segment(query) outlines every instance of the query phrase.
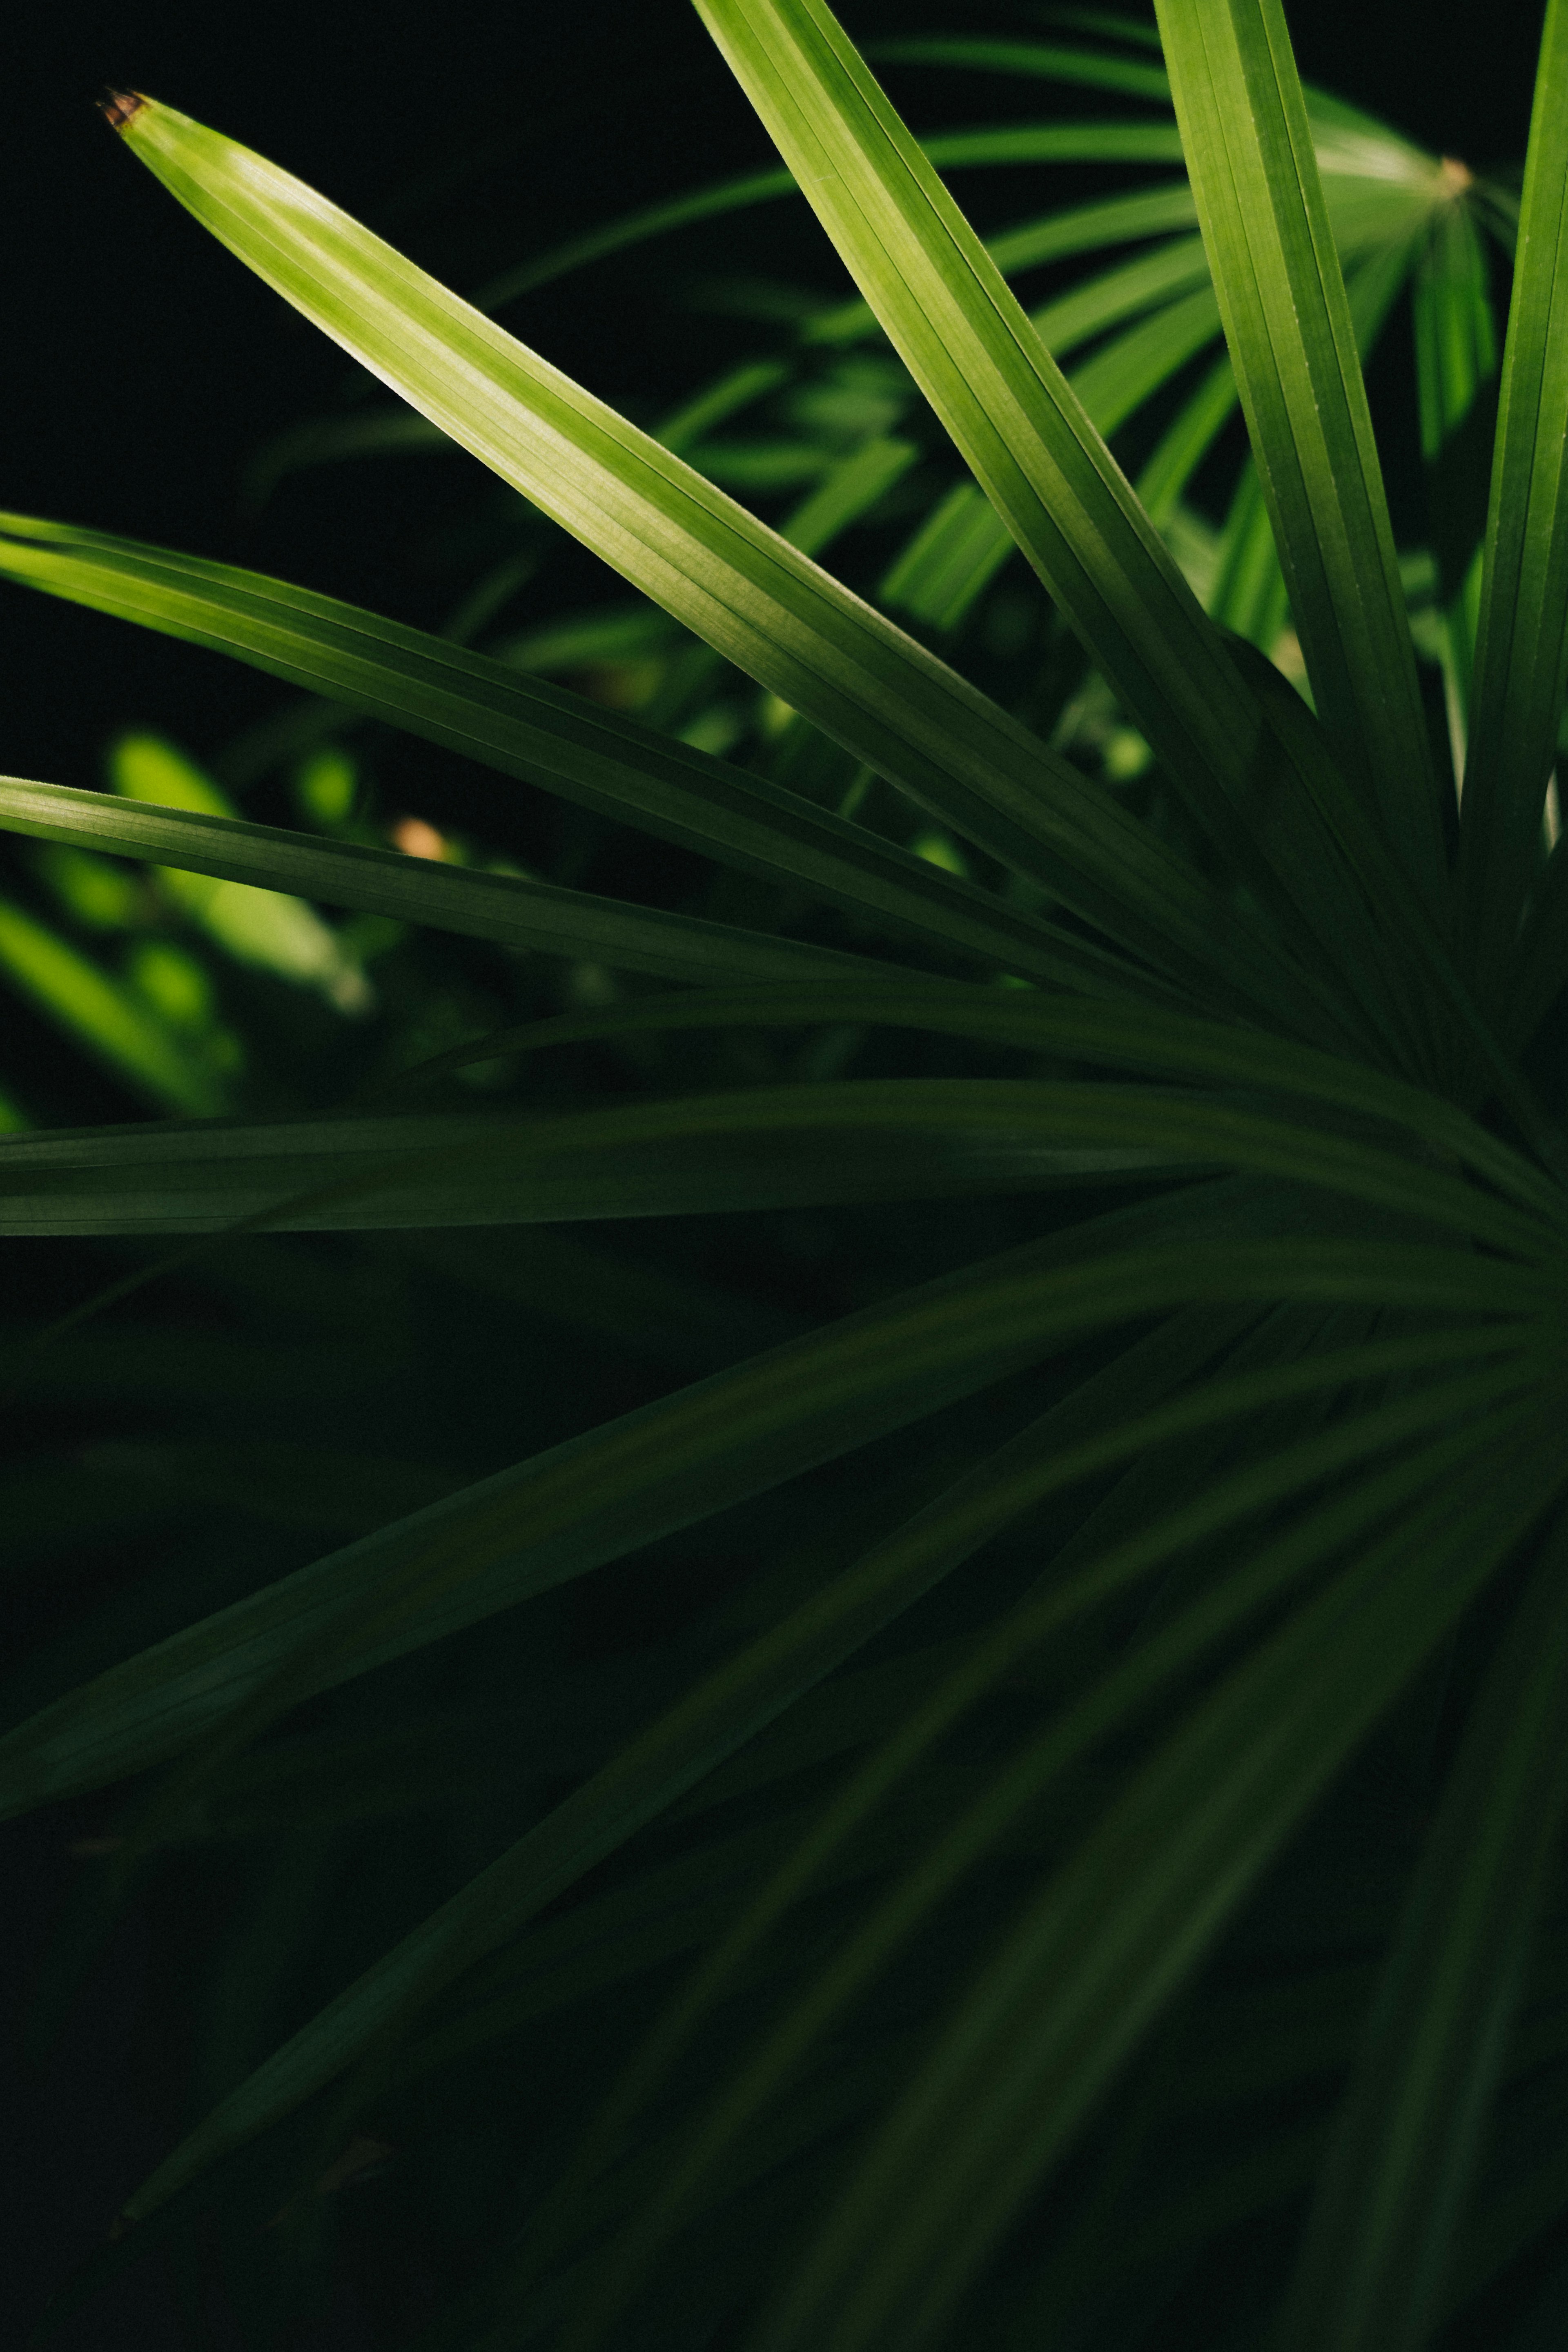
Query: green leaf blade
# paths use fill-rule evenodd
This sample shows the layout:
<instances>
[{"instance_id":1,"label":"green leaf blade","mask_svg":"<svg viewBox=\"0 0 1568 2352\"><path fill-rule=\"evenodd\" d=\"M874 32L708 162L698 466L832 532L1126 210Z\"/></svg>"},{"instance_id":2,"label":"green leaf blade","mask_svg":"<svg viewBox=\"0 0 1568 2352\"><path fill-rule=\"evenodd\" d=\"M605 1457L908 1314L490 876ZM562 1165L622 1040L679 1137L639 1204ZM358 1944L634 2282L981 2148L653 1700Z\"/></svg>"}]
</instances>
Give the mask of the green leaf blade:
<instances>
[{"instance_id":1,"label":"green leaf blade","mask_svg":"<svg viewBox=\"0 0 1568 2352\"><path fill-rule=\"evenodd\" d=\"M1436 1820L1364 2037L1275 2337L1279 2352L1415 2352L1430 2338L1489 2109L1502 2073L1556 1836L1568 1794L1560 1730L1568 1696L1568 1612L1563 1591L1564 1540L1549 1543L1486 1680Z\"/></svg>"},{"instance_id":2,"label":"green leaf blade","mask_svg":"<svg viewBox=\"0 0 1568 2352\"><path fill-rule=\"evenodd\" d=\"M1159 18L1198 205L1242 399L1313 689L1342 761L1371 796L1386 837L1432 918L1441 920L1446 904L1441 820L1390 526L1349 306L1331 230L1308 117L1278 0L1230 0L1213 9L1191 0L1161 0Z\"/></svg>"},{"instance_id":3,"label":"green leaf blade","mask_svg":"<svg viewBox=\"0 0 1568 2352\"><path fill-rule=\"evenodd\" d=\"M169 108L143 100L123 120L124 139L199 221L357 359L715 648L952 827L1014 868L1035 875L1089 919L1158 965L1178 951L1184 968L1240 967L1248 944L1235 919L1220 953L1213 889L1114 804L1092 793L1070 764L696 473L289 174ZM1246 983L1279 1005L1300 1006L1304 977L1276 975L1259 938Z\"/></svg>"},{"instance_id":4,"label":"green leaf blade","mask_svg":"<svg viewBox=\"0 0 1568 2352\"><path fill-rule=\"evenodd\" d=\"M1540 829L1547 777L1554 761L1568 660L1568 7L1550 0L1543 26L1527 160L1519 247L1504 352L1479 606L1462 820L1460 880L1463 940L1479 987L1493 1003L1516 984L1519 928L1529 882L1541 854Z\"/></svg>"},{"instance_id":5,"label":"green leaf blade","mask_svg":"<svg viewBox=\"0 0 1568 2352\"><path fill-rule=\"evenodd\" d=\"M0 777L0 830L57 843L79 844L197 874L395 918L519 950L580 958L691 982L861 971L866 960L726 926L601 898L517 877L488 874L271 827L15 778ZM216 1108L179 1100L176 1108Z\"/></svg>"},{"instance_id":6,"label":"green leaf blade","mask_svg":"<svg viewBox=\"0 0 1568 2352\"><path fill-rule=\"evenodd\" d=\"M997 1524L1080 1467L1070 1451L1017 1483L972 1478L963 1483L956 1514L937 1507L913 1523L914 1538L879 1546L847 1576L698 1687L330 2005L221 2105L131 2200L126 2216L141 2220L219 2155L331 2079L392 2025L407 2004L423 2000L489 1950L740 1746L965 1558ZM1054 1417L1070 1431L1084 1416L1070 1405ZM1077 1449L1090 1462L1106 1450L1091 1441ZM1143 1433L1135 1426L1121 1441L1130 1452ZM1021 1448L1008 1450L1009 1469Z\"/></svg>"},{"instance_id":7,"label":"green leaf blade","mask_svg":"<svg viewBox=\"0 0 1568 2352\"><path fill-rule=\"evenodd\" d=\"M1100 52L1053 43L1010 41L982 37L925 37L879 40L868 46L868 55L888 62L963 68L1115 90L1160 104L1169 105L1170 85L1163 68Z\"/></svg>"},{"instance_id":8,"label":"green leaf blade","mask_svg":"<svg viewBox=\"0 0 1568 2352\"><path fill-rule=\"evenodd\" d=\"M822 0L697 0L702 16L865 295L1012 535L1063 609L1205 830L1269 906L1307 972L1334 972L1372 1021L1397 1023L1387 1000L1398 986L1384 964L1363 890L1324 830L1354 844L1354 815L1342 791L1324 806L1312 782L1293 778L1270 798L1270 824L1258 824L1259 769L1274 742L1258 703L1075 394L1040 346L990 258ZM1385 857L1375 885L1409 898L1413 887ZM1416 722L1421 720L1406 633L1403 655ZM1399 1053L1422 1053L1407 1024ZM1425 814L1437 841L1436 800ZM1426 761L1425 731L1411 739ZM1338 275L1325 223L1329 267Z\"/></svg>"},{"instance_id":9,"label":"green leaf blade","mask_svg":"<svg viewBox=\"0 0 1568 2352\"><path fill-rule=\"evenodd\" d=\"M123 982L115 980L20 906L0 900L0 970L47 1016L63 1027L93 1057L154 1107L188 1117L211 1117L228 1108L229 1085Z\"/></svg>"},{"instance_id":10,"label":"green leaf blade","mask_svg":"<svg viewBox=\"0 0 1568 2352\"><path fill-rule=\"evenodd\" d=\"M1485 534L1496 397L1497 348L1485 248L1472 211L1457 196L1436 211L1423 246L1412 289L1422 453L1426 470L1429 516L1444 626L1443 662L1452 758L1458 778L1465 774L1481 582L1480 549Z\"/></svg>"},{"instance_id":11,"label":"green leaf blade","mask_svg":"<svg viewBox=\"0 0 1568 2352\"><path fill-rule=\"evenodd\" d=\"M1559 1485L1558 1472L1540 1460L1541 1418L1523 1412L1505 1452L1517 1484L1500 1517L1491 1496L1447 1486L1340 1575L1202 1704L1068 1863L957 2007L947 2032L845 2182L830 2216L756 2338L759 2352L793 2352L810 2344L845 2352L932 2337L983 2259L1236 1908L1283 1837Z\"/></svg>"},{"instance_id":12,"label":"green leaf blade","mask_svg":"<svg viewBox=\"0 0 1568 2352\"><path fill-rule=\"evenodd\" d=\"M801 887L829 904L873 915L940 945L1038 979L1136 982L1137 967L1065 934L773 785L496 660L288 583L136 542L9 514L0 520L0 574L225 654L597 811L631 823L748 872Z\"/></svg>"},{"instance_id":13,"label":"green leaf blade","mask_svg":"<svg viewBox=\"0 0 1568 2352\"><path fill-rule=\"evenodd\" d=\"M994 1079L845 1080L700 1096L593 1111L513 1115L444 1113L52 1133L0 1139L0 1232L216 1232L241 1223L293 1231L547 1222L1021 1192L1090 1177L1159 1180L1225 1168L1324 1191L1426 1226L1490 1244L1520 1263L1489 1270L1500 1297L1514 1273L1536 1267L1551 1298L1564 1276L1560 1229L1377 1144L1191 1096L1108 1084Z\"/></svg>"}]
</instances>

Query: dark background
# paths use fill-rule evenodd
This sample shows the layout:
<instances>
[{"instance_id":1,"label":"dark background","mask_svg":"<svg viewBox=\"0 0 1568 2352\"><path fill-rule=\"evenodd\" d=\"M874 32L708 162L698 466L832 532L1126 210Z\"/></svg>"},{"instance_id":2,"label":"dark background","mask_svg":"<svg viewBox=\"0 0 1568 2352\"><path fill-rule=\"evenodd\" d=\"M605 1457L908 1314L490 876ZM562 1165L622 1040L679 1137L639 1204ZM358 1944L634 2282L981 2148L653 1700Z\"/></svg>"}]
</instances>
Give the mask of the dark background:
<instances>
[{"instance_id":1,"label":"dark background","mask_svg":"<svg viewBox=\"0 0 1568 2352\"><path fill-rule=\"evenodd\" d=\"M141 536L277 572L436 625L445 591L427 557L463 460L375 462L296 476L258 516L243 513L237 491L247 460L269 436L353 399L355 371L190 222L105 129L91 102L105 83L137 86L223 129L310 179L461 289L628 206L772 161L766 141L685 0L597 0L387 11L382 0L275 0L266 7L56 2L14 16L8 30L4 184L5 336L0 506ZM165 727L203 755L277 705L279 690L252 672L79 610L0 586L5 769L68 784L97 784L103 737L129 721ZM1541 0L1302 0L1288 11L1304 75L1382 115L1426 146L1483 166L1519 158L1525 142ZM5 2104L2 2309L25 2305L96 2237L126 2187L157 2155L117 2080L117 2053L137 1996L132 1935L45 2084ZM837 266L802 206L779 205L709 227L531 296L505 315L515 331L604 395L647 415L723 361L720 332L668 298L672 275L733 263L837 282ZM27 1822L5 1853L1 1958L8 2011L40 1939L58 1864L57 1832ZM1007 106L1035 116L1073 100L1047 84L1009 102L996 84L964 76L950 95L928 74L891 84L919 129L948 127ZM845 11L851 31L1026 26L1028 12L911 0L869 0ZM67 2328L68 2347L166 2341L168 2313L135 2294ZM329 2334L335 2348L357 2340L348 2314Z\"/></svg>"}]
</instances>

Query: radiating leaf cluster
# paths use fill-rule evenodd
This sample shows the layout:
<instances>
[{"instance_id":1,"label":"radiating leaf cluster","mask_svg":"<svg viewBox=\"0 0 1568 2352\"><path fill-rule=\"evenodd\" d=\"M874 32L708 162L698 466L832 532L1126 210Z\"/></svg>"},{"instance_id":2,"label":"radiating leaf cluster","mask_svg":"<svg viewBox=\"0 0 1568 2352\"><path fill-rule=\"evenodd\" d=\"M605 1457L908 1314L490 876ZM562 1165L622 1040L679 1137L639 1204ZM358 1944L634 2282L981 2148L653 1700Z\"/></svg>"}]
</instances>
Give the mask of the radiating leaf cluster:
<instances>
[{"instance_id":1,"label":"radiating leaf cluster","mask_svg":"<svg viewBox=\"0 0 1568 2352\"><path fill-rule=\"evenodd\" d=\"M129 1892L162 1870L236 1868L163 2155L79 2287L161 2242L197 2307L206 2232L257 2342L286 2342L341 2237L378 2279L388 2345L886 2352L929 2344L1269 2344L1294 2352L1545 2342L1568 2197L1562 1855L1568 1147L1552 1055L1565 982L1553 769L1568 668L1563 240L1568 4L1550 0L1504 336L1483 237L1509 241L1507 194L1298 80L1279 0L1157 0L1158 28L1070 7L1033 34L853 42L821 0L696 0L784 165L590 228L466 301L281 168L151 98L113 101L123 142L203 226L406 404L301 428L258 464L256 498L300 465L457 443L514 492L513 541L438 635L258 572L19 514L0 517L5 578L252 665L296 698L216 776L163 738L128 729L100 792L0 778L40 905L0 904L0 966L152 1118L48 1123L0 1139L0 1231L121 1251L110 1315L9 1332L23 1393L183 1402L184 1434L132 1424L72 1458L71 1526L156 1550L143 1605L87 1622L10 1688L0 1808L110 1800L35 2027L55 2029ZM817 217L858 299L767 297L788 331L647 427L606 406L497 321L529 289L691 224L795 193ZM913 136L876 77L883 67L1068 83L1141 112ZM551 871L366 800L358 763L402 735L479 770L489 839L564 840ZM1409 289L1429 541L1396 547L1361 362ZM1179 166L982 238L942 174L1042 161ZM613 568L638 601L507 621L563 533ZM255 1316L253 1343L169 1337L123 1310L153 1274ZM1238 404L1250 449L1216 523L1200 498ZM243 789L292 763L296 826L238 814ZM749 1289L724 1252L742 1211L776 1281ZM59 1472L13 1497L22 1535L66 1508ZM1031 311L1012 281L1094 256Z\"/></svg>"}]
</instances>

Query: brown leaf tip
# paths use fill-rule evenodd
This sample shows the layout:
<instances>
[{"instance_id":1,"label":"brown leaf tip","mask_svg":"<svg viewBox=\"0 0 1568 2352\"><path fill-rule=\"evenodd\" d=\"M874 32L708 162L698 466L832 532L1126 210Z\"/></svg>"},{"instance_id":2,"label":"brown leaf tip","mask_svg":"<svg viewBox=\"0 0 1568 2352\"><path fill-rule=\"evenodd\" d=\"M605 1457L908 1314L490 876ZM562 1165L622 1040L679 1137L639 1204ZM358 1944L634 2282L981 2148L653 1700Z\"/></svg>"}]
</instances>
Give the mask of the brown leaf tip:
<instances>
[{"instance_id":1,"label":"brown leaf tip","mask_svg":"<svg viewBox=\"0 0 1568 2352\"><path fill-rule=\"evenodd\" d=\"M141 93L110 89L99 102L102 112L110 128L118 132L122 131L147 102Z\"/></svg>"}]
</instances>

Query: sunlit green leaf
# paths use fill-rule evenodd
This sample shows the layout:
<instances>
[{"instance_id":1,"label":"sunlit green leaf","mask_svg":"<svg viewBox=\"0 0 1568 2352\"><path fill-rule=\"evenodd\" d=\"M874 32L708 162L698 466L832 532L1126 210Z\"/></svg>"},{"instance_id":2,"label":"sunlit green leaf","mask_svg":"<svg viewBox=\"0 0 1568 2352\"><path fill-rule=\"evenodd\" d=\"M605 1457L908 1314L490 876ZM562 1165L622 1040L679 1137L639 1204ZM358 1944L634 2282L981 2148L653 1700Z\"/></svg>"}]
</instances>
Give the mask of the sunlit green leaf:
<instances>
[{"instance_id":1,"label":"sunlit green leaf","mask_svg":"<svg viewBox=\"0 0 1568 2352\"><path fill-rule=\"evenodd\" d=\"M700 0L700 10L879 318L1014 537L1067 614L1200 821L1297 937L1333 927L1333 965L1343 975L1358 956L1357 1002L1377 1019L1390 993L1364 902L1323 835L1324 813L1342 835L1352 817L1342 793L1322 813L1317 780L1285 785L1272 797L1269 834L1240 812L1257 798L1259 763L1271 757L1267 722L1163 543L1132 497L1080 403L1033 335L989 257L821 0ZM1408 897L1408 886L1391 868L1378 883ZM1405 659L1415 695L1414 664L1405 640Z\"/></svg>"},{"instance_id":2,"label":"sunlit green leaf","mask_svg":"<svg viewBox=\"0 0 1568 2352\"><path fill-rule=\"evenodd\" d=\"M49 1018L66 1029L92 1055L158 1108L197 1118L219 1113L228 1107L229 1087L220 1070L206 1064L155 1009L16 904L0 901L0 966L9 982Z\"/></svg>"},{"instance_id":3,"label":"sunlit green leaf","mask_svg":"<svg viewBox=\"0 0 1568 2352\"><path fill-rule=\"evenodd\" d=\"M1310 677L1341 761L1372 799L1404 872L1439 920L1445 905L1441 821L1385 501L1344 286L1328 220L1311 133L1281 14L1274 0L1241 0L1202 10L1190 0L1160 0L1158 14L1188 162L1237 382Z\"/></svg>"},{"instance_id":4,"label":"sunlit green leaf","mask_svg":"<svg viewBox=\"0 0 1568 2352\"><path fill-rule=\"evenodd\" d=\"M1562 1445L1568 1168L1556 1051L1568 967L1568 866L1546 770L1561 754L1559 148L1566 0L1550 0L1525 200L1296 79L1279 0L1157 0L1162 25L1093 4L884 28L893 86L976 106L970 128L912 134L822 0L696 0L781 166L576 216L486 179L487 288L465 303L298 179L156 101L114 96L110 124L205 227L370 373L254 460L251 499L295 467L467 449L500 480L409 548L440 572L435 634L247 571L23 516L0 517L0 576L259 667L288 694L226 746L109 711L107 793L0 778L23 903L0 915L26 1105L0 1097L0 1229L14 1244L0 1381L45 1438L4 1481L12 1613L60 1625L4 1677L0 1813L53 1806L72 1875L24 2032L42 2053L132 1896L152 1944L156 2140L115 2242L48 2306L40 2341L143 2252L167 2261L184 2332L270 2345L313 2325L349 2265L367 2325L437 2352L1034 2352L1555 2345L1568 2117ZM494 307L587 268L636 426L493 324ZM689 226L727 275L675 288L700 320L661 383L637 265ZM1378 440L1427 497L1395 559L1358 361L1410 319L1415 367L1378 366ZM802 196L834 248L775 278L752 208ZM1489 523L1482 509L1500 335L1483 238L1513 261L1515 294ZM163 1120L29 1129L27 1114L92 1119L95 1061ZM403 218L492 170L482 141L398 200ZM1006 121L1058 84L1064 121Z\"/></svg>"},{"instance_id":5,"label":"sunlit green leaf","mask_svg":"<svg viewBox=\"0 0 1568 2352\"><path fill-rule=\"evenodd\" d=\"M364 363L721 652L960 833L1040 881L1141 956L1225 975L1226 984L1258 991L1296 1021L1311 978L1274 970L1248 919L1232 911L1222 947L1212 891L1113 803L1088 793L1079 772L672 457L287 173L170 109L143 100L122 118L126 140L207 226Z\"/></svg>"},{"instance_id":6,"label":"sunlit green leaf","mask_svg":"<svg viewBox=\"0 0 1568 2352\"><path fill-rule=\"evenodd\" d=\"M295 896L258 891L234 881L208 879L184 869L164 868L161 878L188 917L237 961L266 969L290 982L317 988L342 1012L363 1012L372 999L362 968L310 907ZM227 799L197 768L161 737L129 733L111 746L109 765L113 790L132 799L222 818L234 815Z\"/></svg>"},{"instance_id":7,"label":"sunlit green leaf","mask_svg":"<svg viewBox=\"0 0 1568 2352\"><path fill-rule=\"evenodd\" d=\"M1465 943L1485 996L1495 996L1511 974L1523 897L1539 855L1542 800L1555 753L1568 663L1568 302L1562 243L1568 222L1568 7L1549 0L1542 31L1520 229L1520 248L1504 352L1479 605L1462 823L1460 891Z\"/></svg>"},{"instance_id":8,"label":"sunlit green leaf","mask_svg":"<svg viewBox=\"0 0 1568 2352\"><path fill-rule=\"evenodd\" d=\"M515 667L266 576L26 518L0 521L0 572L224 652L549 789L764 877L795 883L830 903L880 916L923 937L1036 977L1127 978L1131 967L897 849L779 789L578 697L519 676ZM567 663L583 657L580 635L551 657ZM427 869L416 887L455 895ZM563 896L535 887L537 904L553 908Z\"/></svg>"}]
</instances>

